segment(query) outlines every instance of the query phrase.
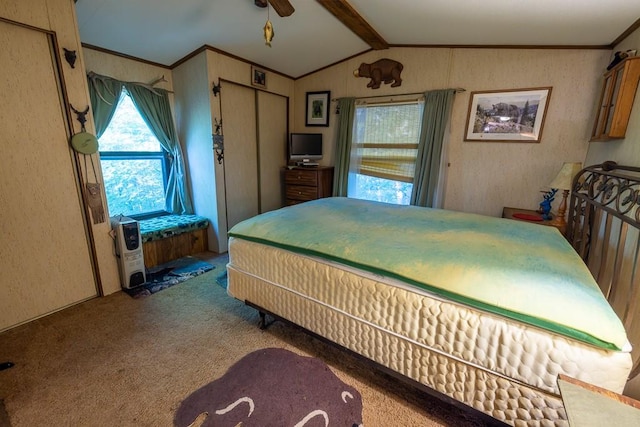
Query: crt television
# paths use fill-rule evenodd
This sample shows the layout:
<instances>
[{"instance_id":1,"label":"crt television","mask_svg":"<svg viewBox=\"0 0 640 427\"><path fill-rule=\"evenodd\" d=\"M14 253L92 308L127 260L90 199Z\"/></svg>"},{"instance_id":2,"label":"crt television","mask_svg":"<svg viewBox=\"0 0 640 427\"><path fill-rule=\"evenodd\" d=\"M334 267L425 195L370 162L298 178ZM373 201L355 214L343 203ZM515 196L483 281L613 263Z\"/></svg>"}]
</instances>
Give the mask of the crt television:
<instances>
[{"instance_id":1,"label":"crt television","mask_svg":"<svg viewBox=\"0 0 640 427\"><path fill-rule=\"evenodd\" d=\"M289 162L299 165L304 165L313 166L318 165L318 161L322 159L322 133L291 133L290 135L288 151L289 153Z\"/></svg>"}]
</instances>

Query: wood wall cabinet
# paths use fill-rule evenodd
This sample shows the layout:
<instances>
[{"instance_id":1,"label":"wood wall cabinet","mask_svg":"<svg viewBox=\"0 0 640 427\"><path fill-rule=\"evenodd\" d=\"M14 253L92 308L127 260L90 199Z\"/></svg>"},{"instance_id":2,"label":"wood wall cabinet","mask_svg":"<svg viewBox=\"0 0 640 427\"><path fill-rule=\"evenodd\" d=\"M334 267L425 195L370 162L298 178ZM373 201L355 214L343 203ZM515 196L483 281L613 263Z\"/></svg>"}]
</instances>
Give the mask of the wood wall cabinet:
<instances>
[{"instance_id":1,"label":"wood wall cabinet","mask_svg":"<svg viewBox=\"0 0 640 427\"><path fill-rule=\"evenodd\" d=\"M604 141L624 138L629 120L640 78L640 57L630 57L615 66L605 74L598 105L598 109L592 133L591 141Z\"/></svg>"},{"instance_id":2,"label":"wood wall cabinet","mask_svg":"<svg viewBox=\"0 0 640 427\"><path fill-rule=\"evenodd\" d=\"M288 169L284 169L285 197L287 206L308 201L331 196L332 194L333 175L334 167L321 166L312 168L307 167Z\"/></svg>"}]
</instances>

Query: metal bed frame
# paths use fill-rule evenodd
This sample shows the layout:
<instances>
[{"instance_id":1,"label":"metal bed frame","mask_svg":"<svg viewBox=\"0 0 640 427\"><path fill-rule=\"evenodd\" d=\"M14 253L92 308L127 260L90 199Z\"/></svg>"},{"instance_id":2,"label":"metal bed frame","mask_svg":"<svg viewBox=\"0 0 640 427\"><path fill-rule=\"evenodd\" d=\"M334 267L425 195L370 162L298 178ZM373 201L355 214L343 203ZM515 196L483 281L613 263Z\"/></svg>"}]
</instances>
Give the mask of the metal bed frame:
<instances>
[{"instance_id":1,"label":"metal bed frame","mask_svg":"<svg viewBox=\"0 0 640 427\"><path fill-rule=\"evenodd\" d=\"M601 164L586 167L579 172L574 179L570 201L566 237L587 265L598 283L603 293L622 321L631 343L635 344L632 356L634 363L629 379L640 373L640 350L640 325L640 316L635 316L639 309L640 285L640 167L620 166L616 162L608 161Z\"/></svg>"}]
</instances>

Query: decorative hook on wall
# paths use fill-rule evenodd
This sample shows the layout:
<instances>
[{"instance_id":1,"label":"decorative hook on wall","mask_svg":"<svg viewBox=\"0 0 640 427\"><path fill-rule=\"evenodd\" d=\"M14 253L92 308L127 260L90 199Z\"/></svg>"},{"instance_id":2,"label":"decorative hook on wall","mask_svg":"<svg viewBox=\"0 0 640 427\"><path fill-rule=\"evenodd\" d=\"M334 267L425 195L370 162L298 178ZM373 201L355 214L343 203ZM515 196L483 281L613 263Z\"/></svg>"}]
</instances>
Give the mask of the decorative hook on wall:
<instances>
[{"instance_id":1,"label":"decorative hook on wall","mask_svg":"<svg viewBox=\"0 0 640 427\"><path fill-rule=\"evenodd\" d=\"M214 81L212 90L214 95L214 96L218 97L217 96L221 91L221 86L220 84L216 85Z\"/></svg>"},{"instance_id":2,"label":"decorative hook on wall","mask_svg":"<svg viewBox=\"0 0 640 427\"><path fill-rule=\"evenodd\" d=\"M79 111L74 108L70 103L70 107L76 115L77 116L77 120L80 122L83 133L85 130L85 124L87 120L86 115L89 111L89 106L86 107L84 111Z\"/></svg>"},{"instance_id":3,"label":"decorative hook on wall","mask_svg":"<svg viewBox=\"0 0 640 427\"><path fill-rule=\"evenodd\" d=\"M222 164L224 157L224 137L222 134L222 119L218 122L217 118L214 118L215 125L214 126L214 134L212 135L213 139L213 146L216 157L218 164Z\"/></svg>"},{"instance_id":4,"label":"decorative hook on wall","mask_svg":"<svg viewBox=\"0 0 640 427\"><path fill-rule=\"evenodd\" d=\"M77 55L75 50L69 50L63 47L65 60L70 64L71 68L75 68L75 62L77 58Z\"/></svg>"}]
</instances>

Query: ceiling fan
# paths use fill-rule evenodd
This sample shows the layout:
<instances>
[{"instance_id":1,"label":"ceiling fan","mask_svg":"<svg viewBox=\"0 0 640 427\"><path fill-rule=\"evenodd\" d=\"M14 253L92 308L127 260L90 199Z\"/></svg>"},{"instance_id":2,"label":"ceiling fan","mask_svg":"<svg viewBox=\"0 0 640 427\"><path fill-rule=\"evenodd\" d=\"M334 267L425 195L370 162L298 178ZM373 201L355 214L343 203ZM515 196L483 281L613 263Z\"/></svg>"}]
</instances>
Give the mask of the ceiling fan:
<instances>
[{"instance_id":1,"label":"ceiling fan","mask_svg":"<svg viewBox=\"0 0 640 427\"><path fill-rule=\"evenodd\" d=\"M290 16L295 10L294 8L288 0L254 0L254 4L259 7L263 8L267 7L269 3L277 13L279 16L284 17Z\"/></svg>"}]
</instances>

